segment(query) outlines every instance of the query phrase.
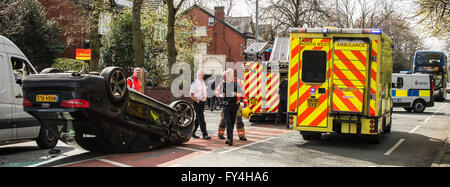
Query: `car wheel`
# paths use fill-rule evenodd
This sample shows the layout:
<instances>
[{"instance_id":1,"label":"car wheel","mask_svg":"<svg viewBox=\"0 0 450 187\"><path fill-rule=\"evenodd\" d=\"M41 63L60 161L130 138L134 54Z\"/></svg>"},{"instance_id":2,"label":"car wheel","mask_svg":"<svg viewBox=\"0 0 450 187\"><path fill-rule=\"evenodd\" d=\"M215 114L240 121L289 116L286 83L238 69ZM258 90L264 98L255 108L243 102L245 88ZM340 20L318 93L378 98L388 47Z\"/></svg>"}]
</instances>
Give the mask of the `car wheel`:
<instances>
[{"instance_id":1,"label":"car wheel","mask_svg":"<svg viewBox=\"0 0 450 187\"><path fill-rule=\"evenodd\" d=\"M37 139L36 140L37 145L42 149L47 149L54 148L56 145L58 141L57 137L52 134L44 125L41 125L41 127L39 135Z\"/></svg>"},{"instance_id":2,"label":"car wheel","mask_svg":"<svg viewBox=\"0 0 450 187\"><path fill-rule=\"evenodd\" d=\"M177 114L178 114L176 119L177 125L178 123L180 127L186 127L193 123L195 113L193 108L192 105L185 101L181 100L180 101L176 101L170 105L170 106L176 110L177 110Z\"/></svg>"},{"instance_id":3,"label":"car wheel","mask_svg":"<svg viewBox=\"0 0 450 187\"><path fill-rule=\"evenodd\" d=\"M418 113L422 113L425 109L426 105L425 104L422 100L416 100L413 104L413 108L414 112Z\"/></svg>"},{"instance_id":4,"label":"car wheel","mask_svg":"<svg viewBox=\"0 0 450 187\"><path fill-rule=\"evenodd\" d=\"M122 101L126 98L128 94L127 83L125 75L123 70L119 67L108 67L103 70L100 74L105 79L106 83L106 87L107 93L109 97L114 104L121 104Z\"/></svg>"},{"instance_id":5,"label":"car wheel","mask_svg":"<svg viewBox=\"0 0 450 187\"><path fill-rule=\"evenodd\" d=\"M174 108L177 112L175 114L174 123L175 123L172 127L173 132L174 130L175 136L173 142L177 144L183 143L189 141L191 137L193 132L195 115L194 109L192 105L186 101L182 100L179 100L174 102L170 104L170 107Z\"/></svg>"}]
</instances>

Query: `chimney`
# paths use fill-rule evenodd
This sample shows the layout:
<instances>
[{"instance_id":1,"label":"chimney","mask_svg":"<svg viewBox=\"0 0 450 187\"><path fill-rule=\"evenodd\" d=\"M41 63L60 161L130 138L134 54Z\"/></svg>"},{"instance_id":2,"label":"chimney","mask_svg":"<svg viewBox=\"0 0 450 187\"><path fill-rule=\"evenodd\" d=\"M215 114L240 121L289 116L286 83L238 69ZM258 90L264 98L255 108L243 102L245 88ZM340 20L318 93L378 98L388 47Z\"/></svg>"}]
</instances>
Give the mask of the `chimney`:
<instances>
[{"instance_id":1,"label":"chimney","mask_svg":"<svg viewBox=\"0 0 450 187\"><path fill-rule=\"evenodd\" d=\"M219 19L223 21L225 20L225 16L224 7L222 6L217 6L219 7L214 7L214 16Z\"/></svg>"}]
</instances>

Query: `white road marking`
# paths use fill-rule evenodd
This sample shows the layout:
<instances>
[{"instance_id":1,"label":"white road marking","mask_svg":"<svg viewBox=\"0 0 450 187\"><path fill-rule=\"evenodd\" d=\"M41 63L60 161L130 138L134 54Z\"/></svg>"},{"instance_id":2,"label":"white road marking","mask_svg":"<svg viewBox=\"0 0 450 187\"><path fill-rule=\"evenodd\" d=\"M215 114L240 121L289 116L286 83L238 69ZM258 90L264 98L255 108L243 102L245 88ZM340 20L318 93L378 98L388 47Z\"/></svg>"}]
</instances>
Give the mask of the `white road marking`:
<instances>
[{"instance_id":1,"label":"white road marking","mask_svg":"<svg viewBox=\"0 0 450 187\"><path fill-rule=\"evenodd\" d=\"M206 151L194 148L183 147L179 146L175 146L175 148L176 148L192 151L197 152L208 153L212 153L210 151Z\"/></svg>"},{"instance_id":2,"label":"white road marking","mask_svg":"<svg viewBox=\"0 0 450 187\"><path fill-rule=\"evenodd\" d=\"M415 127L415 128L408 132L409 134L410 132L410 134L415 132L415 131L422 126L419 125Z\"/></svg>"},{"instance_id":3,"label":"white road marking","mask_svg":"<svg viewBox=\"0 0 450 187\"><path fill-rule=\"evenodd\" d=\"M106 159L97 159L97 160L107 163L121 167L134 167L129 165L128 165L118 162Z\"/></svg>"},{"instance_id":4,"label":"white road marking","mask_svg":"<svg viewBox=\"0 0 450 187\"><path fill-rule=\"evenodd\" d=\"M400 144L401 144L406 140L402 138L403 139L401 139L390 149L386 152L384 154L385 156L389 156L394 150L400 146Z\"/></svg>"},{"instance_id":5,"label":"white road marking","mask_svg":"<svg viewBox=\"0 0 450 187\"><path fill-rule=\"evenodd\" d=\"M267 139L251 143L243 146L237 147L227 150L220 152L218 152L222 154L225 153L230 152L236 150L246 147L256 144L271 140L276 138L277 137L273 137L268 139Z\"/></svg>"},{"instance_id":6,"label":"white road marking","mask_svg":"<svg viewBox=\"0 0 450 187\"><path fill-rule=\"evenodd\" d=\"M430 116L425 119L425 121L419 123L428 123L428 121L432 118L445 107L448 103L445 103L445 104Z\"/></svg>"}]
</instances>

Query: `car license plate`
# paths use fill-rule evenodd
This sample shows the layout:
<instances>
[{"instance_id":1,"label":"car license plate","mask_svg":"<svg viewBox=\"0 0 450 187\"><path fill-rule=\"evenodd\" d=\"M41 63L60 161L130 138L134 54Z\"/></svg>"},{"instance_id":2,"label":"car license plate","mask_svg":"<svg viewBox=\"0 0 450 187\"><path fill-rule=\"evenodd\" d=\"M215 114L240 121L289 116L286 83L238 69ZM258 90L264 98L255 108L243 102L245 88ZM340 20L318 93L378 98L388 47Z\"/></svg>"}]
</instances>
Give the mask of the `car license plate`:
<instances>
[{"instance_id":1,"label":"car license plate","mask_svg":"<svg viewBox=\"0 0 450 187\"><path fill-rule=\"evenodd\" d=\"M249 100L249 104L252 105L256 105L258 101L257 100L256 98L250 98Z\"/></svg>"},{"instance_id":2,"label":"car license plate","mask_svg":"<svg viewBox=\"0 0 450 187\"><path fill-rule=\"evenodd\" d=\"M58 102L58 96L56 95L36 95L36 102Z\"/></svg>"},{"instance_id":3,"label":"car license plate","mask_svg":"<svg viewBox=\"0 0 450 187\"><path fill-rule=\"evenodd\" d=\"M308 107L317 108L318 106L318 102L320 101L316 98L308 98L307 102L308 106Z\"/></svg>"}]
</instances>

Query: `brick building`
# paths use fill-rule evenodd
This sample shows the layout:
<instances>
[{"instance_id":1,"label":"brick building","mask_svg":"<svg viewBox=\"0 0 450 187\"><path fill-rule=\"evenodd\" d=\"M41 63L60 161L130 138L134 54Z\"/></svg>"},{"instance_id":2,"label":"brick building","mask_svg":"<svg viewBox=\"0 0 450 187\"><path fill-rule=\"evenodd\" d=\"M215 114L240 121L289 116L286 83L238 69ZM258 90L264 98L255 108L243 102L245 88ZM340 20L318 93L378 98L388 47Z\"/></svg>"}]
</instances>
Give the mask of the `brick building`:
<instances>
[{"instance_id":1,"label":"brick building","mask_svg":"<svg viewBox=\"0 0 450 187\"><path fill-rule=\"evenodd\" d=\"M71 58L75 58L76 52L75 54L76 48L83 48L85 42L88 38L89 32L89 18L87 14L81 10L81 8L71 0L38 0L47 12L46 17L47 20L54 20L59 27L61 27L61 31L60 36L67 45L66 49L64 51L59 57Z\"/></svg>"},{"instance_id":2,"label":"brick building","mask_svg":"<svg viewBox=\"0 0 450 187\"><path fill-rule=\"evenodd\" d=\"M199 47L205 49L207 54L226 55L226 62L235 62L244 61L244 57L243 52L247 46L247 40L251 38L248 34L241 31L226 21L224 7L215 7L214 11L195 5L183 12L184 17L198 24L195 33L204 38L200 41L207 41L203 43L204 47Z\"/></svg>"}]
</instances>

